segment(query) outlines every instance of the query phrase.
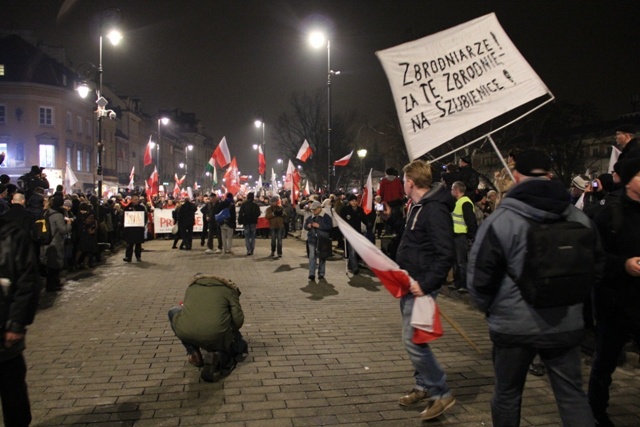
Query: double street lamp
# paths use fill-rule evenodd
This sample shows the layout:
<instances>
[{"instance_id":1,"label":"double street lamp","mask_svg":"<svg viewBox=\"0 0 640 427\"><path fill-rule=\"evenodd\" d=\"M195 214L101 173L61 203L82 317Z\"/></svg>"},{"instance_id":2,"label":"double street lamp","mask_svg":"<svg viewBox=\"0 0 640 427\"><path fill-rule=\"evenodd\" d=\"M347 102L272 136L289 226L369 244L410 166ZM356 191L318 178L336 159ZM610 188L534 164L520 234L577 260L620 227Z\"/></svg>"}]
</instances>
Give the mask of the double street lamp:
<instances>
[{"instance_id":1,"label":"double street lamp","mask_svg":"<svg viewBox=\"0 0 640 427\"><path fill-rule=\"evenodd\" d=\"M339 75L341 71L335 71L331 69L330 40L322 33L318 31L315 31L309 34L309 41L312 46L316 48L323 47L326 42L327 54L327 165L328 163L327 189L328 193L331 193L331 178L334 168L331 161L331 83L331 76L334 74Z\"/></svg>"}]
</instances>

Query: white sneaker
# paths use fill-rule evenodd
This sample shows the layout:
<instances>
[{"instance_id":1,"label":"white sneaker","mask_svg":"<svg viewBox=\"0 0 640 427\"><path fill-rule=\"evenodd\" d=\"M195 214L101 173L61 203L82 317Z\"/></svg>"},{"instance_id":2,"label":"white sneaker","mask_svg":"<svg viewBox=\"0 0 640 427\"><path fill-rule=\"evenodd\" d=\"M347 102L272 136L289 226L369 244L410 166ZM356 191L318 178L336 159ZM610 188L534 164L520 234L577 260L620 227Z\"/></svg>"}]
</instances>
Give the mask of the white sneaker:
<instances>
[{"instance_id":1,"label":"white sneaker","mask_svg":"<svg viewBox=\"0 0 640 427\"><path fill-rule=\"evenodd\" d=\"M206 254L212 254L215 252L211 249L207 249L203 252Z\"/></svg>"},{"instance_id":2,"label":"white sneaker","mask_svg":"<svg viewBox=\"0 0 640 427\"><path fill-rule=\"evenodd\" d=\"M219 254L223 252L219 249L216 249L214 253L217 254Z\"/></svg>"}]
</instances>

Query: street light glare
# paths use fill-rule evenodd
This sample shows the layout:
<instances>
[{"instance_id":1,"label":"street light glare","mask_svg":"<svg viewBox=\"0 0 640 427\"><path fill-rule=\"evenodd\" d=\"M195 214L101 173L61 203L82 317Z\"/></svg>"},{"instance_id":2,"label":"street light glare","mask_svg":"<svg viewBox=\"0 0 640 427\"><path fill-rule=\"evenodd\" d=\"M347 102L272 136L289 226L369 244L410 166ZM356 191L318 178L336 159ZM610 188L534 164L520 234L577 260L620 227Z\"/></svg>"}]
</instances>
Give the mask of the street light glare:
<instances>
[{"instance_id":1,"label":"street light glare","mask_svg":"<svg viewBox=\"0 0 640 427\"><path fill-rule=\"evenodd\" d=\"M123 37L121 33L119 31L115 30L111 30L106 36L110 41L112 45L116 45L121 41Z\"/></svg>"},{"instance_id":2,"label":"street light glare","mask_svg":"<svg viewBox=\"0 0 640 427\"><path fill-rule=\"evenodd\" d=\"M193 150L193 145L189 144L188 146L187 144L187 148L189 151Z\"/></svg>"},{"instance_id":3,"label":"street light glare","mask_svg":"<svg viewBox=\"0 0 640 427\"><path fill-rule=\"evenodd\" d=\"M366 157L367 153L367 150L365 149L360 149L356 151L359 158L363 158Z\"/></svg>"},{"instance_id":4,"label":"street light glare","mask_svg":"<svg viewBox=\"0 0 640 427\"><path fill-rule=\"evenodd\" d=\"M309 34L309 41L311 45L315 48L319 48L325 46L326 44L326 40L324 34L318 31L315 31Z\"/></svg>"},{"instance_id":5,"label":"street light glare","mask_svg":"<svg viewBox=\"0 0 640 427\"><path fill-rule=\"evenodd\" d=\"M263 124L264 123L260 120L255 120L254 124L256 128L260 128Z\"/></svg>"},{"instance_id":6,"label":"street light glare","mask_svg":"<svg viewBox=\"0 0 640 427\"><path fill-rule=\"evenodd\" d=\"M163 125L167 125L169 122L169 118L163 117L159 119L160 121Z\"/></svg>"},{"instance_id":7,"label":"street light glare","mask_svg":"<svg viewBox=\"0 0 640 427\"><path fill-rule=\"evenodd\" d=\"M90 89L87 84L83 82L84 83L79 84L76 90L79 94L82 99L83 97L83 99L87 97L90 91Z\"/></svg>"}]
</instances>

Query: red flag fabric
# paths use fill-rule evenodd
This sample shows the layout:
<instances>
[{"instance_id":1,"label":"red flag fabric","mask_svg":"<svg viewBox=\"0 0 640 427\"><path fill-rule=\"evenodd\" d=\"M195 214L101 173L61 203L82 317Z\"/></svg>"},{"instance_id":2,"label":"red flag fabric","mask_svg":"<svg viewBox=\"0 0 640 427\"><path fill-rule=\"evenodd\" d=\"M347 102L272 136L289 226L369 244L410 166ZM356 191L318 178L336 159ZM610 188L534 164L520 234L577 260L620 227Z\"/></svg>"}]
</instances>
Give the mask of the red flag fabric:
<instances>
[{"instance_id":1,"label":"red flag fabric","mask_svg":"<svg viewBox=\"0 0 640 427\"><path fill-rule=\"evenodd\" d=\"M144 166L152 165L151 164L153 163L151 149L151 142L152 144L151 137L148 142L144 153L144 160L143 158Z\"/></svg>"},{"instance_id":2,"label":"red flag fabric","mask_svg":"<svg viewBox=\"0 0 640 427\"><path fill-rule=\"evenodd\" d=\"M353 149L347 156L345 156L342 158L335 161L334 162L334 166L346 166L348 165L353 153Z\"/></svg>"},{"instance_id":3,"label":"red flag fabric","mask_svg":"<svg viewBox=\"0 0 640 427\"><path fill-rule=\"evenodd\" d=\"M366 215L370 214L373 209L373 203L372 180L372 170L371 168L365 187L363 196L361 202L362 207Z\"/></svg>"},{"instance_id":4,"label":"red flag fabric","mask_svg":"<svg viewBox=\"0 0 640 427\"><path fill-rule=\"evenodd\" d=\"M313 152L307 140L305 139L302 145L297 154L296 158L304 162L313 154Z\"/></svg>"},{"instance_id":5,"label":"red flag fabric","mask_svg":"<svg viewBox=\"0 0 640 427\"><path fill-rule=\"evenodd\" d=\"M238 169L237 164L235 156L231 161L229 166L227 170L224 175L224 184L228 192L230 192L234 195L238 193L240 189L240 185L238 173Z\"/></svg>"},{"instance_id":6,"label":"red flag fabric","mask_svg":"<svg viewBox=\"0 0 640 427\"><path fill-rule=\"evenodd\" d=\"M266 160L264 154L262 150L262 146L258 144L258 157L259 175L263 175L265 173L266 169Z\"/></svg>"}]
</instances>

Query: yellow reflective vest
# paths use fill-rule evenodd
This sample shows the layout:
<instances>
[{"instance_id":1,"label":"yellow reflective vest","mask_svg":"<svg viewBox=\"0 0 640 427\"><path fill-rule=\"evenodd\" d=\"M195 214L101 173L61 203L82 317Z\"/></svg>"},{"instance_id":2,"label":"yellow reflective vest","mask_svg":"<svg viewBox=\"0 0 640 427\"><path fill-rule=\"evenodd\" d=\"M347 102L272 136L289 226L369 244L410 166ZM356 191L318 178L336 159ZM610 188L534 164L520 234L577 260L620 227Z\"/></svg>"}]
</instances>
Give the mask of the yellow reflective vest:
<instances>
[{"instance_id":1,"label":"yellow reflective vest","mask_svg":"<svg viewBox=\"0 0 640 427\"><path fill-rule=\"evenodd\" d=\"M468 232L468 228L465 222L463 215L463 203L471 203L472 207L475 212L475 207L473 203L470 198L466 196L463 196L457 200L452 214L454 229L454 234L465 234Z\"/></svg>"}]
</instances>

